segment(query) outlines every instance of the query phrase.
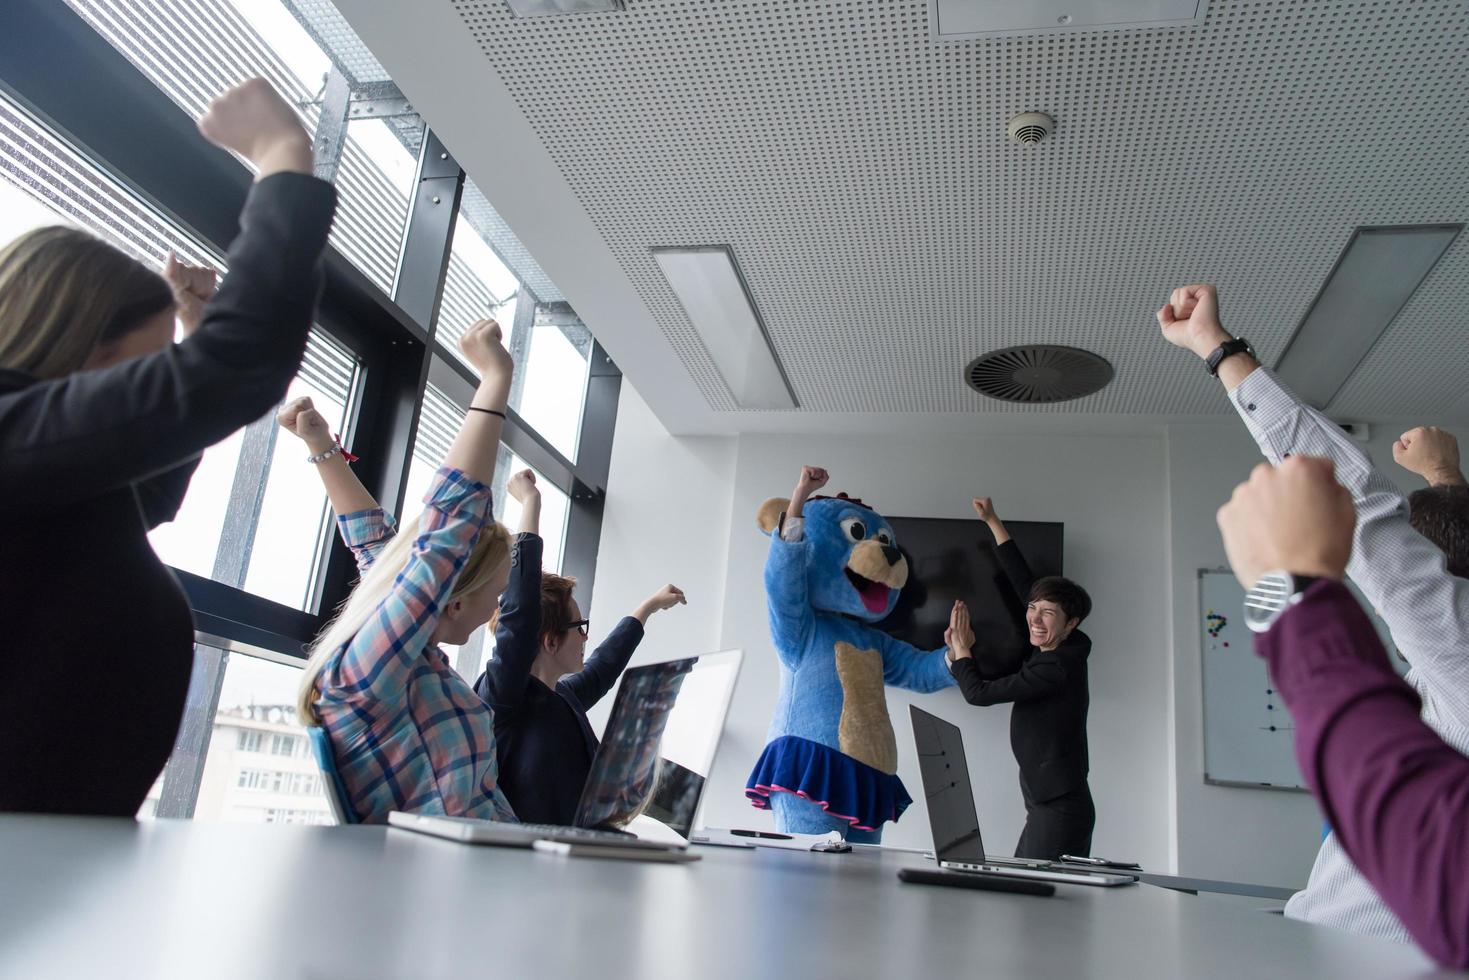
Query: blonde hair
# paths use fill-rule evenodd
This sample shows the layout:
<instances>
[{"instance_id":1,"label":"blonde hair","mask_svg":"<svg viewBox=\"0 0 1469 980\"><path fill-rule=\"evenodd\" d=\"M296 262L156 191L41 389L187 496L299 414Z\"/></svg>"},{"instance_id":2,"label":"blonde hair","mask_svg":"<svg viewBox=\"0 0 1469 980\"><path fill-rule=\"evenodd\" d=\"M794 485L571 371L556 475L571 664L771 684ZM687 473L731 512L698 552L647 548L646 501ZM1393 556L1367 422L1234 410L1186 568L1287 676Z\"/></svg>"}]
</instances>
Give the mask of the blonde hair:
<instances>
[{"instance_id":1,"label":"blonde hair","mask_svg":"<svg viewBox=\"0 0 1469 980\"><path fill-rule=\"evenodd\" d=\"M391 592L398 576L408 564L420 520L416 518L403 526L384 548L314 645L298 688L297 712L301 722L308 727L321 725L313 706L317 698L316 683L328 658L348 644ZM490 522L481 531L448 597L452 601L486 586L510 564L511 535L501 522Z\"/></svg>"},{"instance_id":2,"label":"blonde hair","mask_svg":"<svg viewBox=\"0 0 1469 980\"><path fill-rule=\"evenodd\" d=\"M42 380L58 379L81 369L99 346L119 339L174 305L171 289L162 277L111 245L78 228L51 225L22 234L0 250L0 367L22 372Z\"/></svg>"}]
</instances>

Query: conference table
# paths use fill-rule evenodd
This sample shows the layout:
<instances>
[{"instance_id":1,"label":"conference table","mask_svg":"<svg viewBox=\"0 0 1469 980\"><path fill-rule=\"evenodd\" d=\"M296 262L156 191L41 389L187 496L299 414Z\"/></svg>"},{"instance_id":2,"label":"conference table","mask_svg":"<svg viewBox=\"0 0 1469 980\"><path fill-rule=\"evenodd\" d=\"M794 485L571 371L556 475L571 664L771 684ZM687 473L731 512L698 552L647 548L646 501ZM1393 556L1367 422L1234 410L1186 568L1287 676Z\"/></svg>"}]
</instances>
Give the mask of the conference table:
<instances>
[{"instance_id":1,"label":"conference table","mask_svg":"<svg viewBox=\"0 0 1469 980\"><path fill-rule=\"evenodd\" d=\"M900 867L932 865L913 853L861 850L845 854L697 847L701 861L679 864L572 858L516 849L473 847L386 827L315 827L18 815L0 816L0 976L32 978L494 978L812 978L1081 977L1154 978L1381 978L1433 976L1432 963L1411 947L1315 927L1238 905L1143 884L1107 889L1063 885L1049 898L904 884L895 877Z\"/></svg>"}]
</instances>

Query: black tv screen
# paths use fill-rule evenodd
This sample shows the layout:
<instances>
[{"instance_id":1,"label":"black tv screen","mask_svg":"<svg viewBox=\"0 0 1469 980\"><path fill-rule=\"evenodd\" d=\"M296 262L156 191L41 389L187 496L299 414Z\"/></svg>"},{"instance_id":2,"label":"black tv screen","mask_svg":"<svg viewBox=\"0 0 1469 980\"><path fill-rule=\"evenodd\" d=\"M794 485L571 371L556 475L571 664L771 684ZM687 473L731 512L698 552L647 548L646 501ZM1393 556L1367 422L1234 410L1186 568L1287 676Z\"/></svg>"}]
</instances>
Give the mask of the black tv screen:
<instances>
[{"instance_id":1,"label":"black tv screen","mask_svg":"<svg viewBox=\"0 0 1469 980\"><path fill-rule=\"evenodd\" d=\"M995 558L993 536L981 521L928 518L889 517L900 549L907 556L911 573L894 612L877 627L924 650L944 646L943 635L954 599L963 599L969 607L977 640L975 654L998 665L1019 657L1028 646L1024 623L1024 596L1015 595ZM1063 574L1062 564L1064 524L1058 522L1006 521L1006 526L1037 577Z\"/></svg>"}]
</instances>

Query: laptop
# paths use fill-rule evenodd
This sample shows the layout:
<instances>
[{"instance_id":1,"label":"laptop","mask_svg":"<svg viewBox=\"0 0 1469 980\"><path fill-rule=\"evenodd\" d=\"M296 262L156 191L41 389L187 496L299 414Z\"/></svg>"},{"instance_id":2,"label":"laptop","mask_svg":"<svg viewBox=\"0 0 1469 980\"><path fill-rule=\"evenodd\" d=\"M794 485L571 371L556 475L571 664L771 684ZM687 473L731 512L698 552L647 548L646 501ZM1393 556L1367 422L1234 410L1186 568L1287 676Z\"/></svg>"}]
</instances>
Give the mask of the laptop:
<instances>
[{"instance_id":1,"label":"laptop","mask_svg":"<svg viewBox=\"0 0 1469 980\"><path fill-rule=\"evenodd\" d=\"M910 704L910 712L933 840L935 857L940 867L949 870L1081 885L1105 887L1133 884L1137 879L1132 876L1056 869L1043 862L1023 866L1008 859L988 858L984 850L961 732L958 727Z\"/></svg>"},{"instance_id":2,"label":"laptop","mask_svg":"<svg viewBox=\"0 0 1469 980\"><path fill-rule=\"evenodd\" d=\"M627 849L686 850L698 815L738 675L743 653L736 650L625 669L607 724L593 761L571 826L499 822L482 819L395 811L387 816L390 826L468 843L529 848L537 841L610 845ZM640 833L627 830L635 821Z\"/></svg>"}]
</instances>

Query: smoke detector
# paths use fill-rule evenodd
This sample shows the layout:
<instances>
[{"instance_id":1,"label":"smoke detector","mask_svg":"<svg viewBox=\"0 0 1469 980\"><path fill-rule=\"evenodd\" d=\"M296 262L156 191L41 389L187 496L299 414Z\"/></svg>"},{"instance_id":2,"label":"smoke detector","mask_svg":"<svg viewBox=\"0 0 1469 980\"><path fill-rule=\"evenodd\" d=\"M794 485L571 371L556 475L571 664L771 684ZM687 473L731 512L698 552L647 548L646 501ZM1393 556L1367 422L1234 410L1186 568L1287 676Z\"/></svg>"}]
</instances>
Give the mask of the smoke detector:
<instances>
[{"instance_id":1,"label":"smoke detector","mask_svg":"<svg viewBox=\"0 0 1469 980\"><path fill-rule=\"evenodd\" d=\"M1034 145L1055 131L1055 123L1052 117L1042 112L1023 112L1011 119L1008 125L1008 135L1014 141L1023 145Z\"/></svg>"},{"instance_id":2,"label":"smoke detector","mask_svg":"<svg viewBox=\"0 0 1469 980\"><path fill-rule=\"evenodd\" d=\"M975 359L966 367L965 378L970 387L986 396L1015 403L1036 404L1066 401L1093 394L1105 387L1114 377L1114 368L1105 358L1083 349L1052 345L1025 345L995 351Z\"/></svg>"}]
</instances>

